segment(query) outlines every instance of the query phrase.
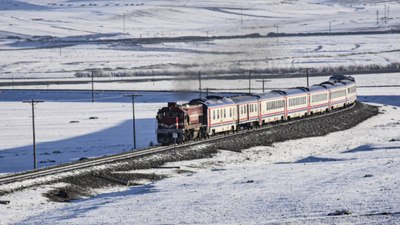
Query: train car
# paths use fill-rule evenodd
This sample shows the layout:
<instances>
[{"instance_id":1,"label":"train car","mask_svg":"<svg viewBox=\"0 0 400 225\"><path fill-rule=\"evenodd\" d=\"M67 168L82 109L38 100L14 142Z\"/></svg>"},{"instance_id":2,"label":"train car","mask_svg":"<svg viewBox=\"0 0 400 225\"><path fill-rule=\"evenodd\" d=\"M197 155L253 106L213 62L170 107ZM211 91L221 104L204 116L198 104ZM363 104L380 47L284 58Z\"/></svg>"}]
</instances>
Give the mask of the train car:
<instances>
[{"instance_id":1,"label":"train car","mask_svg":"<svg viewBox=\"0 0 400 225\"><path fill-rule=\"evenodd\" d=\"M310 115L312 115L316 113L321 113L330 111L329 110L329 92L327 87L323 85L314 85L309 88L310 98L309 96L310 108Z\"/></svg>"},{"instance_id":2,"label":"train car","mask_svg":"<svg viewBox=\"0 0 400 225\"><path fill-rule=\"evenodd\" d=\"M285 104L286 106L285 96L283 92L277 91L272 91L270 92L264 93L256 95L259 99L260 111L260 124L264 124L272 122L281 121L285 120L286 119L285 114Z\"/></svg>"},{"instance_id":3,"label":"train car","mask_svg":"<svg viewBox=\"0 0 400 225\"><path fill-rule=\"evenodd\" d=\"M157 135L157 141L161 144L180 143L197 138L201 138L203 132L204 134L205 127L203 124L203 107L201 104L193 105L186 104L184 105L179 105L174 102L169 102L167 107L164 107L158 111L156 119L158 124Z\"/></svg>"},{"instance_id":4,"label":"train car","mask_svg":"<svg viewBox=\"0 0 400 225\"><path fill-rule=\"evenodd\" d=\"M355 82L346 80L344 80L340 82L342 82L346 84L347 94L346 92L347 101L347 105L349 105L354 104L357 100L356 86Z\"/></svg>"},{"instance_id":5,"label":"train car","mask_svg":"<svg viewBox=\"0 0 400 225\"><path fill-rule=\"evenodd\" d=\"M346 88L346 105L350 105L355 103L357 100L356 87L355 80L354 78L350 76L338 75L334 75L330 77L329 81L335 83L340 82L345 84Z\"/></svg>"},{"instance_id":6,"label":"train car","mask_svg":"<svg viewBox=\"0 0 400 225\"><path fill-rule=\"evenodd\" d=\"M219 133L234 131L237 129L237 122L236 124L237 119L236 106L235 102L229 98L222 97L218 96L209 96L202 99L196 99L191 101L189 104L198 103L203 105L203 113L209 116L205 120L205 124L207 127L207 132L206 130L207 135L213 135Z\"/></svg>"},{"instance_id":7,"label":"train car","mask_svg":"<svg viewBox=\"0 0 400 225\"><path fill-rule=\"evenodd\" d=\"M259 126L260 122L259 105L258 97L253 95L242 95L238 96L228 97L236 103L236 110L238 115L237 120L238 128L247 128Z\"/></svg>"},{"instance_id":8,"label":"train car","mask_svg":"<svg viewBox=\"0 0 400 225\"><path fill-rule=\"evenodd\" d=\"M309 89L304 87L296 87L298 88L293 88L289 89L281 90L285 95L286 101L286 117L289 121L291 118L295 118L307 116L309 113Z\"/></svg>"},{"instance_id":9,"label":"train car","mask_svg":"<svg viewBox=\"0 0 400 225\"><path fill-rule=\"evenodd\" d=\"M347 102L346 89L346 84L341 82L337 82L335 83L334 83L332 88L330 90L329 88L330 94L330 108L331 110L345 107Z\"/></svg>"}]
</instances>

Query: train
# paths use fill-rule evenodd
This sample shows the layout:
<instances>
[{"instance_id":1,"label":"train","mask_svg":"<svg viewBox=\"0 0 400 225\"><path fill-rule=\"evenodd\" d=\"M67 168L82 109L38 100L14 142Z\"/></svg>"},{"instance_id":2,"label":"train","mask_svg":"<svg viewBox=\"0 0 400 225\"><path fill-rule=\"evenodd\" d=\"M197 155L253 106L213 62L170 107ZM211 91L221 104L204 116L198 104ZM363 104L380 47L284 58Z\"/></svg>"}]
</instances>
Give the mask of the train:
<instances>
[{"instance_id":1,"label":"train","mask_svg":"<svg viewBox=\"0 0 400 225\"><path fill-rule=\"evenodd\" d=\"M307 87L297 87L279 90L273 90L269 92L257 94L244 94L227 97L212 95L202 98L194 99L187 103L183 104L178 104L175 102L169 102L167 106L158 110L156 118L157 122L157 139L158 143L164 145L184 143L188 141L201 139L220 134L234 132L244 129L248 129L257 128L272 123L282 122L329 112L333 110L347 107L356 103L357 99L357 93L355 80L353 77L344 75L332 75L327 81Z\"/></svg>"}]
</instances>

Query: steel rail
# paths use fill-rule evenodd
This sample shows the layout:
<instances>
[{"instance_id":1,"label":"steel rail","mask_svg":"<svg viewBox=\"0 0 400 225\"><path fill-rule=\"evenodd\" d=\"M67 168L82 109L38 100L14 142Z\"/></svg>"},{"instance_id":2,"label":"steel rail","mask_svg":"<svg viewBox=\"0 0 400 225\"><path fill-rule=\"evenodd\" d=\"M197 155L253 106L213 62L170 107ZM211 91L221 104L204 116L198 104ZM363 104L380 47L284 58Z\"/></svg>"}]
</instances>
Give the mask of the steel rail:
<instances>
[{"instance_id":1,"label":"steel rail","mask_svg":"<svg viewBox=\"0 0 400 225\"><path fill-rule=\"evenodd\" d=\"M190 141L186 143L174 145L150 147L145 149L122 153L114 155L74 162L50 167L40 168L40 169L11 174L0 177L0 187L3 185L26 180L68 172L81 169L86 169L91 167L123 161L138 157L172 150L176 148L183 148L206 143L209 143L227 138L230 138L249 133L260 132L281 126L285 126L302 121L312 120L317 118L329 116L349 110L359 103L355 103L350 106L343 109L333 111L300 119L288 121L284 121L283 123L275 124L270 124L255 129L239 131L228 135L222 135L222 134L205 139L194 141Z\"/></svg>"}]
</instances>

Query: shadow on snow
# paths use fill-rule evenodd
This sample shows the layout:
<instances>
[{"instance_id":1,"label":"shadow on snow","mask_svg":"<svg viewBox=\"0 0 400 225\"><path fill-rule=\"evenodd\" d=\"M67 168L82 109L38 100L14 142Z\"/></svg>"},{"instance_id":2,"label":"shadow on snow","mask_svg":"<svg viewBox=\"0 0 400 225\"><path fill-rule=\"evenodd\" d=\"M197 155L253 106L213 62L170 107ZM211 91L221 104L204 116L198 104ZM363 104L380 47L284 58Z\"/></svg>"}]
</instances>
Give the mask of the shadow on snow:
<instances>
[{"instance_id":1,"label":"shadow on snow","mask_svg":"<svg viewBox=\"0 0 400 225\"><path fill-rule=\"evenodd\" d=\"M369 145L362 145L360 146L355 148L344 152L342 153L349 153L364 152L368 151L383 150L400 150L400 146L386 146L380 147Z\"/></svg>"},{"instance_id":2,"label":"shadow on snow","mask_svg":"<svg viewBox=\"0 0 400 225\"><path fill-rule=\"evenodd\" d=\"M38 167L44 167L78 160L82 158L96 157L106 155L124 152L132 149L133 145L132 120L127 120L113 127L96 132L62 140L41 143L37 141L37 157ZM33 169L33 150L32 145L25 146L7 149L0 151L0 173L6 173L19 172ZM138 148L147 147L150 142L157 143L155 129L156 123L156 119L136 119L136 129L137 133L136 138Z\"/></svg>"},{"instance_id":3,"label":"shadow on snow","mask_svg":"<svg viewBox=\"0 0 400 225\"><path fill-rule=\"evenodd\" d=\"M358 100L367 103L376 103L386 105L390 105L400 107L400 96L380 96L376 95L378 96L358 96Z\"/></svg>"}]
</instances>

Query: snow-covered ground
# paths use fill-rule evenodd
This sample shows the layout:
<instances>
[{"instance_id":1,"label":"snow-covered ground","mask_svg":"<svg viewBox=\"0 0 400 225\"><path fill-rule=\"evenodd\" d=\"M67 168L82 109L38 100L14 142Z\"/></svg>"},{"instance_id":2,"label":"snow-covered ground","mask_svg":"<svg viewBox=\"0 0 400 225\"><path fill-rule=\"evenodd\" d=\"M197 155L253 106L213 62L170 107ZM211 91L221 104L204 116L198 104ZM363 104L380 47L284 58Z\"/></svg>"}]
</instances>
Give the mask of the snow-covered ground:
<instances>
[{"instance_id":1,"label":"snow-covered ground","mask_svg":"<svg viewBox=\"0 0 400 225\"><path fill-rule=\"evenodd\" d=\"M161 75L168 71L184 74L188 72L203 71L210 74L225 71L283 68L325 67L378 65L383 66L393 63L398 63L399 41L399 34L356 35L350 36L324 36L273 38L246 38L176 41L166 41L138 44L136 39L188 36L203 37L239 35L258 33L262 35L277 31L283 33L333 32L378 31L396 29L400 26L400 4L395 1L375 1L349 2L304 0L288 1L274 0L266 2L254 0L246 1L162 1L82 0L78 1L56 0L2 0L0 6L0 78L56 78L74 77L75 72L93 68L110 71L143 72ZM384 14L385 8L390 14ZM123 39L132 38L129 42ZM378 25L376 16L378 10Z\"/></svg>"},{"instance_id":2,"label":"snow-covered ground","mask_svg":"<svg viewBox=\"0 0 400 225\"><path fill-rule=\"evenodd\" d=\"M130 103L56 103L46 102L35 106L35 113L37 150L39 166L47 166L77 160L83 157L90 157L99 156L131 150L133 141L132 128L132 107ZM31 110L31 105L18 102L1 102L0 119L0 173L14 172L32 169L33 165ZM166 103L136 103L136 111L137 147L147 147L150 142L157 143L155 133L156 126L155 113ZM95 116L99 119L88 119Z\"/></svg>"},{"instance_id":3,"label":"snow-covered ground","mask_svg":"<svg viewBox=\"0 0 400 225\"><path fill-rule=\"evenodd\" d=\"M163 73L174 71L184 75L188 72L198 71L241 70L312 67L365 66L373 64L381 66L399 62L400 34L379 34L369 35L215 39L199 41L175 42L136 43L135 39L193 36L206 37L259 33L263 35L276 31L288 33L311 32L329 32L329 24L332 32L377 31L398 29L400 22L400 4L395 1L317 1L313 0L273 1L183 1L145 0L141 1L111 0L0 0L0 80L9 81L19 78L74 79L75 72L93 68L114 71L145 71L160 78ZM382 113L349 130L332 133L327 136L288 141L270 146L243 149L242 153L220 151L214 158L174 163L169 166L178 166L193 173L182 174L173 170L159 171L172 177L158 182L136 187L96 190L100 195L66 204L50 202L42 194L63 184L44 185L2 196L0 200L12 200L10 205L0 205L0 224L257 224L275 223L306 224L398 224L400 220L399 170L400 154L400 73L356 75L359 100L380 105ZM53 100L36 105L37 138L39 166L43 166L124 151L132 148L131 104L125 100L95 103L67 101ZM4 91L0 96L0 174L32 169L31 127L30 105L21 103L18 94ZM143 147L155 140L155 112L170 98L163 96L150 101L137 103L138 146ZM96 89L139 90L198 90L197 80L119 83L95 83ZM201 87L229 91L246 91L248 80L204 80ZM265 85L269 88L305 86L307 80L296 78L274 79ZM90 89L89 84L35 86L44 89ZM348 210L352 215L327 216L338 210ZM310 84L325 81L326 77L311 77ZM261 91L261 83L252 82L252 88ZM384 9L390 12L386 23ZM184 95L172 99L186 99L188 95ZM16 85L4 88L22 88Z\"/></svg>"},{"instance_id":4,"label":"snow-covered ground","mask_svg":"<svg viewBox=\"0 0 400 225\"><path fill-rule=\"evenodd\" d=\"M12 200L9 206L0 206L1 223L36 224L97 224L102 223L113 224L117 223L128 224L257 224L275 223L308 224L397 224L400 220L398 210L400 203L399 188L400 136L398 131L400 127L400 102L397 90L392 93L389 88L384 99L374 95L361 98L384 104L380 109L382 113L349 130L332 133L327 136L288 141L270 146L245 149L240 153L221 151L214 158L173 163L168 166L179 166L183 169L195 172L194 174L176 174L172 169L168 174L173 177L149 185L119 189L101 190L98 196L73 202L68 204L49 202L40 195L55 186L49 185L15 193L1 198ZM352 215L334 216L327 216L338 210L347 210Z\"/></svg>"}]
</instances>

